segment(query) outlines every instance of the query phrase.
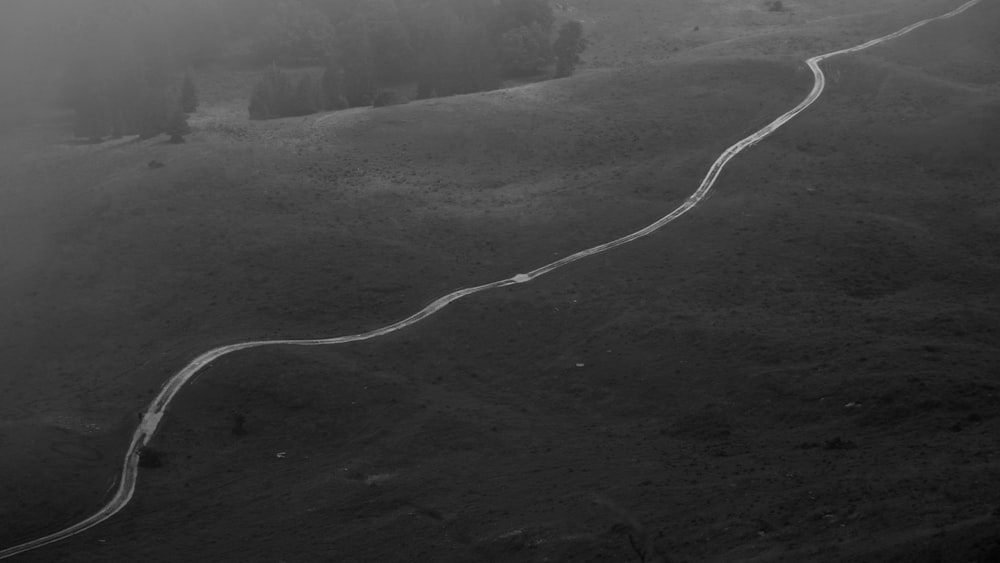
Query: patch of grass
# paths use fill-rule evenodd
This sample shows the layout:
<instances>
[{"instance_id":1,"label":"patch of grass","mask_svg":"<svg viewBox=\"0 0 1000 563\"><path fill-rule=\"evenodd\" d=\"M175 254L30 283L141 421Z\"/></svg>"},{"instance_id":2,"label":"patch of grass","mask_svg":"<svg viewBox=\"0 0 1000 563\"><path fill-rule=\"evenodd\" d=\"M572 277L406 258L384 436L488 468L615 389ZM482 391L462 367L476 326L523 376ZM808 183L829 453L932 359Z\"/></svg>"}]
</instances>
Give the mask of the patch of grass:
<instances>
[{"instance_id":1,"label":"patch of grass","mask_svg":"<svg viewBox=\"0 0 1000 563\"><path fill-rule=\"evenodd\" d=\"M142 468L158 468L164 466L164 455L158 450L148 446L146 446L140 449L138 465Z\"/></svg>"}]
</instances>

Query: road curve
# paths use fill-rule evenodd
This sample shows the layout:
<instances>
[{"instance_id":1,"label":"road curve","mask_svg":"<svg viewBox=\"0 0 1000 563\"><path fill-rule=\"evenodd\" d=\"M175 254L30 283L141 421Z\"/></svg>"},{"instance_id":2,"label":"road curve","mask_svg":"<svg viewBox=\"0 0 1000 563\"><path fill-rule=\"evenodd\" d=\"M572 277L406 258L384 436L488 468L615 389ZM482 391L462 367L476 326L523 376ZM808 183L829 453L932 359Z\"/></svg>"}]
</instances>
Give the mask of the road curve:
<instances>
[{"instance_id":1,"label":"road curve","mask_svg":"<svg viewBox=\"0 0 1000 563\"><path fill-rule=\"evenodd\" d=\"M57 532L0 551L1 560L55 543L85 531L107 520L122 510L134 496L138 475L139 451L152 440L169 405L183 387L203 368L218 358L245 349L276 345L319 346L342 344L372 339L397 331L421 321L460 299L484 291L528 282L578 260L616 248L651 234L685 214L696 206L707 196L726 164L742 151L764 139L809 107L820 97L826 87L826 78L819 65L826 59L863 50L899 37L931 22L957 16L982 1L970 0L948 13L920 21L895 32L858 45L813 57L805 61L814 76L814 87L802 102L761 129L726 149L712 165L696 191L678 207L647 227L607 243L583 250L531 271L487 284L461 289L440 297L413 315L392 324L363 333L325 339L299 340L262 340L233 344L213 349L201 354L168 380L142 416L141 422L134 433L119 476L114 496L96 513L79 522Z\"/></svg>"}]
</instances>

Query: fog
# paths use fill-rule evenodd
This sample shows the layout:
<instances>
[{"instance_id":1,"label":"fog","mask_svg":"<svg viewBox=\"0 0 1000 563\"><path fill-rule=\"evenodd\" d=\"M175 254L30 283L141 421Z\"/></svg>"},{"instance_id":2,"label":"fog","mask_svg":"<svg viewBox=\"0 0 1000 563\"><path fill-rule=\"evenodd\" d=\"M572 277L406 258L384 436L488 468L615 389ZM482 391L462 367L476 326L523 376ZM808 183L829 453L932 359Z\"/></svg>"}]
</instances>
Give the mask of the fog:
<instances>
[{"instance_id":1,"label":"fog","mask_svg":"<svg viewBox=\"0 0 1000 563\"><path fill-rule=\"evenodd\" d=\"M0 0L0 521L0 559L15 561L531 561L993 561L998 551L995 439L1000 430L997 369L1000 304L1000 3L988 0L300 0Z\"/></svg>"}]
</instances>

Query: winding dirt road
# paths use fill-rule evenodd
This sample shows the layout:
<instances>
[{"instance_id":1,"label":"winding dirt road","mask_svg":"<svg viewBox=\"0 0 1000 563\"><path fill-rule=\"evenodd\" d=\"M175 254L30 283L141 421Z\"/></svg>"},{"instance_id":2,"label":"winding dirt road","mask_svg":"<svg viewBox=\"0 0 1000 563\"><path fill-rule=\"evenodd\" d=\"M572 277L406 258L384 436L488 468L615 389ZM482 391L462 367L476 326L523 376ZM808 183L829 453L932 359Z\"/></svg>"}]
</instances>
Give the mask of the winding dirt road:
<instances>
[{"instance_id":1,"label":"winding dirt road","mask_svg":"<svg viewBox=\"0 0 1000 563\"><path fill-rule=\"evenodd\" d=\"M931 22L957 16L982 1L971 0L948 13L920 21L895 32L855 46L812 57L806 61L814 76L814 85L810 93L801 103L758 131L734 144L722 153L713 164L695 192L678 207L655 222L642 229L607 243L581 251L526 273L479 286L457 290L437 299L413 315L397 322L368 332L325 339L301 340L266 340L238 343L213 349L199 356L169 379L144 413L140 424L133 435L130 447L123 462L114 496L96 513L83 520L64 529L22 544L0 550L0 559L4 559L55 543L85 531L111 518L123 509L133 497L138 479L139 451L152 440L169 405L184 386L203 368L220 357L242 350L266 346L288 345L293 346L326 346L373 339L408 327L436 313L455 301L480 292L528 282L578 260L617 248L653 233L690 211L707 196L726 164L744 150L764 139L816 102L826 87L826 78L819 65L826 59L863 50L899 37Z\"/></svg>"}]
</instances>

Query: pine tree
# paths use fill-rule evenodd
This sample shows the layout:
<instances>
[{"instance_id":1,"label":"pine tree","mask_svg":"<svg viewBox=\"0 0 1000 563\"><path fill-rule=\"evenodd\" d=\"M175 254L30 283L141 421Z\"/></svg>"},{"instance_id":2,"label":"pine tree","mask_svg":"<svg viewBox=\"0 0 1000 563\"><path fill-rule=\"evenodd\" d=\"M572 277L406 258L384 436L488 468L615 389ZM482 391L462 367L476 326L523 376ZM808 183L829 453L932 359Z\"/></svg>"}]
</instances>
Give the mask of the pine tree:
<instances>
[{"instance_id":1,"label":"pine tree","mask_svg":"<svg viewBox=\"0 0 1000 563\"><path fill-rule=\"evenodd\" d=\"M192 76L190 72L185 74L181 88L180 103L182 111L189 114L196 112L198 105L198 99L197 90Z\"/></svg>"},{"instance_id":2,"label":"pine tree","mask_svg":"<svg viewBox=\"0 0 1000 563\"><path fill-rule=\"evenodd\" d=\"M251 120L260 120L267 119L274 116L271 106L271 102L266 81L262 80L255 85L251 97L249 107L249 116Z\"/></svg>"},{"instance_id":3,"label":"pine tree","mask_svg":"<svg viewBox=\"0 0 1000 563\"><path fill-rule=\"evenodd\" d=\"M583 36L583 27L579 21L568 21L560 29L558 37L553 45L553 51L556 56L556 78L571 76L581 59L580 54L585 50L587 43Z\"/></svg>"},{"instance_id":4,"label":"pine tree","mask_svg":"<svg viewBox=\"0 0 1000 563\"><path fill-rule=\"evenodd\" d=\"M185 143L184 136L190 133L190 127L187 120L187 115L179 105L168 111L163 132L170 136L169 142L174 143Z\"/></svg>"}]
</instances>

